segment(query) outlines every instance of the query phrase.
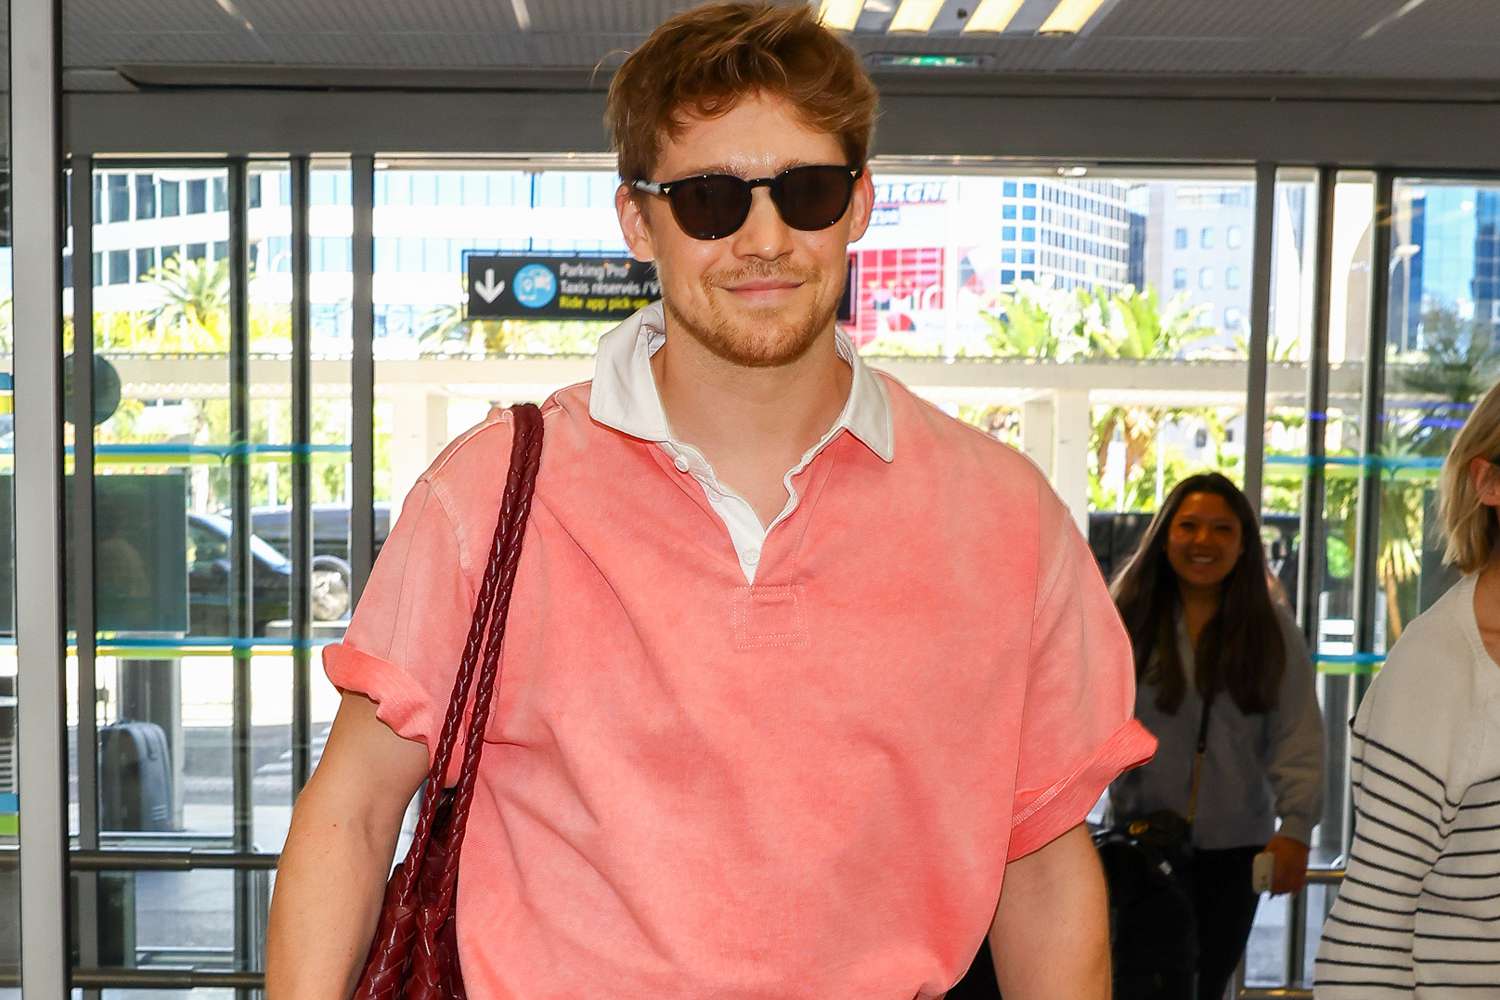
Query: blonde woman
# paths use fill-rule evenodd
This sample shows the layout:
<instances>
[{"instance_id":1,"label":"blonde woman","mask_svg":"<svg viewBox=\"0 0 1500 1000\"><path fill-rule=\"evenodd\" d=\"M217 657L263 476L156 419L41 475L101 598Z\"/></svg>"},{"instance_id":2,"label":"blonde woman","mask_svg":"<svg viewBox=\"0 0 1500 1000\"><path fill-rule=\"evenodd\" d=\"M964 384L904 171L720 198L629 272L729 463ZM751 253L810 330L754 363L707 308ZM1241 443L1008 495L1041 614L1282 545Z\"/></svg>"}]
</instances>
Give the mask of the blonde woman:
<instances>
[{"instance_id":1,"label":"blonde woman","mask_svg":"<svg viewBox=\"0 0 1500 1000\"><path fill-rule=\"evenodd\" d=\"M1497 385L1477 405L1447 456L1442 476L1442 525L1446 538L1445 560L1464 572L1462 580L1406 629L1366 696L1353 723L1352 764L1356 825L1346 878L1325 927L1318 957L1315 995L1321 1000L1352 1000L1399 996L1430 1000L1500 998L1500 520L1500 389Z\"/></svg>"}]
</instances>

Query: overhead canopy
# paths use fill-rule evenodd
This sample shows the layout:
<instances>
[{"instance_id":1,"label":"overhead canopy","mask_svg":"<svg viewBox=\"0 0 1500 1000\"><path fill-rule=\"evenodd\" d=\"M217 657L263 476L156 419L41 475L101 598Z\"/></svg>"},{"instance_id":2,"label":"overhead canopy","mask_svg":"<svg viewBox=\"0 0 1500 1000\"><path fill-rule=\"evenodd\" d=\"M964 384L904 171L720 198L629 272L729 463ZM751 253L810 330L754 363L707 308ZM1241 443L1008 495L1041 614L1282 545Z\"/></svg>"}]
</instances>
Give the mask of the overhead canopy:
<instances>
[{"instance_id":1,"label":"overhead canopy","mask_svg":"<svg viewBox=\"0 0 1500 1000\"><path fill-rule=\"evenodd\" d=\"M253 69L274 86L278 71L299 70L308 82L307 69L327 69L327 83L359 85L351 71L378 69L450 74L568 71L590 74L601 64L607 69L666 17L693 4L684 0L130 0L64 0L63 51L70 89L114 89L123 81L191 83L187 67L209 80L211 67ZM929 32L893 34L886 30L900 0L866 0L852 42L866 55L905 53L954 54L981 57L963 72L1003 76L1181 78L1259 77L1284 86L1288 80L1491 81L1500 58L1500 37L1493 0L1261 0L1252 4L1200 0L1110 0L1078 35L1039 36L1034 29L1057 0L1025 0L1006 34L963 34L959 29L979 0L944 0ZM367 84L390 86L392 78L369 76ZM899 70L940 75L951 69Z\"/></svg>"}]
</instances>

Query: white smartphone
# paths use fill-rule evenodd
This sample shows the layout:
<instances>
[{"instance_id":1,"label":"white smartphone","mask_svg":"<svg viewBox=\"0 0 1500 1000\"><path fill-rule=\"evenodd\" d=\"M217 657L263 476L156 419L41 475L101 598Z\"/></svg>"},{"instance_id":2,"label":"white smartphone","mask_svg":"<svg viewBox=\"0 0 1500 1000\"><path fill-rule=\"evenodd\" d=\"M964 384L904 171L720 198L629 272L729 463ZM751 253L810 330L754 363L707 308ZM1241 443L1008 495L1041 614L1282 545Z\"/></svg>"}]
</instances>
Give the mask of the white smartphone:
<instances>
[{"instance_id":1,"label":"white smartphone","mask_svg":"<svg viewBox=\"0 0 1500 1000\"><path fill-rule=\"evenodd\" d=\"M1259 893L1271 893L1275 866L1275 855L1270 852L1261 852L1254 857L1252 872L1252 888Z\"/></svg>"}]
</instances>

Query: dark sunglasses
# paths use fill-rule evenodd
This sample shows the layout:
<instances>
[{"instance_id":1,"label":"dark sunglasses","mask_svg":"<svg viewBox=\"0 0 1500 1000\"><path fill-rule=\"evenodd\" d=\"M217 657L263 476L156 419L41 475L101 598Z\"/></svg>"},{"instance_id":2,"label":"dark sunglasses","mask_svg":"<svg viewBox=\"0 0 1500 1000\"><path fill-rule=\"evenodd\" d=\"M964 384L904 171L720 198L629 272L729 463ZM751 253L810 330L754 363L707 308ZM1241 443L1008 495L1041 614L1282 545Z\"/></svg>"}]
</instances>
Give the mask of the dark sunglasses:
<instances>
[{"instance_id":1,"label":"dark sunglasses","mask_svg":"<svg viewBox=\"0 0 1500 1000\"><path fill-rule=\"evenodd\" d=\"M733 234L745 223L751 209L753 188L766 186L782 220L791 228L810 232L827 228L842 218L849 206L855 182L863 174L863 168L834 165L811 165L790 168L775 176L747 180L732 175L708 174L659 183L637 180L630 185L639 191L667 197L675 220L687 235L700 240L716 240Z\"/></svg>"}]
</instances>

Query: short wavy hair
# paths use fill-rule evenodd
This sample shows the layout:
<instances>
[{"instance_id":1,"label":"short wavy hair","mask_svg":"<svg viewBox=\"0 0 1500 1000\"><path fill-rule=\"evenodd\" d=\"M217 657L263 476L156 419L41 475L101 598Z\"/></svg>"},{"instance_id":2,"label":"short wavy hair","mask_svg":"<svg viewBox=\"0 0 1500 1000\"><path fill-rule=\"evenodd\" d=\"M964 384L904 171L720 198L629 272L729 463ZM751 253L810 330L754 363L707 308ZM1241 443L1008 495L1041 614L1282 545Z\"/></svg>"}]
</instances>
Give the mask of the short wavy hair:
<instances>
[{"instance_id":1,"label":"short wavy hair","mask_svg":"<svg viewBox=\"0 0 1500 1000\"><path fill-rule=\"evenodd\" d=\"M1480 502L1469 468L1474 457L1493 462L1500 460L1500 383L1491 388L1471 412L1449 451L1442 470L1440 518L1446 543L1444 561L1468 574L1485 566L1500 537L1500 522L1494 509ZM1500 476L1500 469L1491 472Z\"/></svg>"},{"instance_id":2,"label":"short wavy hair","mask_svg":"<svg viewBox=\"0 0 1500 1000\"><path fill-rule=\"evenodd\" d=\"M624 62L613 77L607 98L606 123L622 180L650 180L665 140L678 135L691 118L714 118L730 112L741 99L760 94L782 98L793 106L808 126L837 137L850 166L863 166L868 159L878 102L877 91L855 51L821 23L807 2L779 3L766 0L709 3L676 15L659 26Z\"/></svg>"}]
</instances>

